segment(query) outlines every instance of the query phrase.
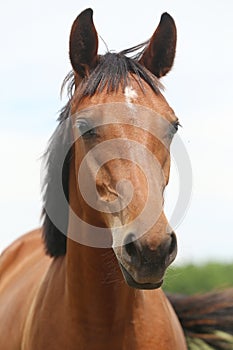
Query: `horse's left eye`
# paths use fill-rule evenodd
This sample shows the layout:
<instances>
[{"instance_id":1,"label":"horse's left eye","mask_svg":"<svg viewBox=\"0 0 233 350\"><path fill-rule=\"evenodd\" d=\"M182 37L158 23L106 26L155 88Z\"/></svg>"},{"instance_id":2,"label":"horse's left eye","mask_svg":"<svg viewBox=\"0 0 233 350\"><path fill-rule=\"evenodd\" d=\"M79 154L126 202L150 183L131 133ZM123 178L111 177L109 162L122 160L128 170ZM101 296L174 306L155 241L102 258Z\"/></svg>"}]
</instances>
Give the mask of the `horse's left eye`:
<instances>
[{"instance_id":1,"label":"horse's left eye","mask_svg":"<svg viewBox=\"0 0 233 350\"><path fill-rule=\"evenodd\" d=\"M176 122L172 124L171 129L172 127L171 132L173 134L174 134L178 131L179 127L180 126L182 125L178 122L180 121L176 121Z\"/></svg>"},{"instance_id":2,"label":"horse's left eye","mask_svg":"<svg viewBox=\"0 0 233 350\"><path fill-rule=\"evenodd\" d=\"M82 137L85 138L90 138L96 135L96 131L88 122L83 120L78 120L76 124Z\"/></svg>"}]
</instances>

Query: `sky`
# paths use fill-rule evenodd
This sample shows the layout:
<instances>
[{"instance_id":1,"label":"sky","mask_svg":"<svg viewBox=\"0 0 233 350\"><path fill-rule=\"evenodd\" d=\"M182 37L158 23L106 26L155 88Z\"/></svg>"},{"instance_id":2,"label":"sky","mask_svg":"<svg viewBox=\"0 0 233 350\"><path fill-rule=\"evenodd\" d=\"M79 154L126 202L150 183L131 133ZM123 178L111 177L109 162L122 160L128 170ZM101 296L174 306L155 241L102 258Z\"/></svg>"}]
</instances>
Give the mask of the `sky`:
<instances>
[{"instance_id":1,"label":"sky","mask_svg":"<svg viewBox=\"0 0 233 350\"><path fill-rule=\"evenodd\" d=\"M177 54L173 70L162 81L166 88L164 95L180 120L182 127L179 133L187 151L192 165L193 180L191 201L182 221L175 228L178 238L179 250L177 263L191 262L198 263L213 260L233 262L233 188L232 184L233 174L232 156L233 152L232 134L233 130L233 24L232 20L233 4L231 0L216 1L200 0L190 2L169 0L162 1L146 0L142 2L120 0L112 2L106 0L92 1L49 1L42 0L35 2L27 0L16 1L11 0L0 4L0 39L1 45L0 86L1 92L0 115L0 154L1 160L0 183L0 215L1 219L0 242L0 251L22 234L40 225L41 202L40 197L40 160L49 137L57 125L56 120L59 110L66 103L66 96L60 97L60 89L62 81L71 68L68 56L68 44L70 28L74 19L85 8L92 7L94 11L94 21L99 34L107 44L109 49L118 51L142 42L151 37L163 12L171 13L176 23L178 34ZM166 209L169 216L175 204L179 186L179 180L175 165L173 163L170 182L166 195ZM105 51L104 43L100 43L100 53Z\"/></svg>"}]
</instances>

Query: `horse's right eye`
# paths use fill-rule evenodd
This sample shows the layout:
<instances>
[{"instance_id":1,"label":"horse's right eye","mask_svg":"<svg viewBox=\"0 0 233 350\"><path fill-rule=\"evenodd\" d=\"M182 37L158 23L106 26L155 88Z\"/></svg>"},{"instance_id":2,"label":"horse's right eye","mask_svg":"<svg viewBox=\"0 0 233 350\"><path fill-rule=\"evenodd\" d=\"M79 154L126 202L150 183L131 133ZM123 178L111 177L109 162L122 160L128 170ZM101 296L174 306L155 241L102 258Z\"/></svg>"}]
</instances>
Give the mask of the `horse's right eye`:
<instances>
[{"instance_id":1,"label":"horse's right eye","mask_svg":"<svg viewBox=\"0 0 233 350\"><path fill-rule=\"evenodd\" d=\"M76 124L79 130L80 134L83 138L90 138L94 136L96 136L96 132L95 128L92 127L87 121L83 120L78 120Z\"/></svg>"}]
</instances>

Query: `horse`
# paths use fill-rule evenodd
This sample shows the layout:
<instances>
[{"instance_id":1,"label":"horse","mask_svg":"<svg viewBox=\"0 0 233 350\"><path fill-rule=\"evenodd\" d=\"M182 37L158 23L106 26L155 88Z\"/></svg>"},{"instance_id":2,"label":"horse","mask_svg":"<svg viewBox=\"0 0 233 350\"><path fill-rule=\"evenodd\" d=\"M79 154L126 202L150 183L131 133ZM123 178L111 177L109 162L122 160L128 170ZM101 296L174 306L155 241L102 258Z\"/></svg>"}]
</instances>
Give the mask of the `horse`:
<instances>
[{"instance_id":1,"label":"horse","mask_svg":"<svg viewBox=\"0 0 233 350\"><path fill-rule=\"evenodd\" d=\"M118 53L114 52L98 55L98 36L93 20L93 10L85 9L72 24L69 45L69 53L72 70L63 83L68 84L68 101L59 116L59 124L50 140L44 159L44 171L42 227L21 237L3 252L0 259L0 350L53 350L57 349L78 350L127 350L184 350L191 346L190 339L194 336L204 343L215 344L223 338L223 332L216 334L210 326L217 325L206 320L214 310L214 320L218 319L218 309L221 317L217 327L228 334L228 340L222 340L224 346L229 343L229 338L232 333L232 292L201 297L166 296L161 288L166 270L177 255L177 239L165 216L163 208L163 192L169 180L170 158L170 145L179 125L179 120L161 92L162 86L158 79L170 72L174 62L176 47L176 27L173 18L167 13L163 14L157 28L149 41ZM228 318L228 326L223 327L223 308ZM197 305L201 306L198 315L191 316ZM210 299L212 307L202 312ZM222 307L217 309L216 300ZM209 334L201 338L200 333ZM202 319L205 333L201 327Z\"/></svg>"}]
</instances>

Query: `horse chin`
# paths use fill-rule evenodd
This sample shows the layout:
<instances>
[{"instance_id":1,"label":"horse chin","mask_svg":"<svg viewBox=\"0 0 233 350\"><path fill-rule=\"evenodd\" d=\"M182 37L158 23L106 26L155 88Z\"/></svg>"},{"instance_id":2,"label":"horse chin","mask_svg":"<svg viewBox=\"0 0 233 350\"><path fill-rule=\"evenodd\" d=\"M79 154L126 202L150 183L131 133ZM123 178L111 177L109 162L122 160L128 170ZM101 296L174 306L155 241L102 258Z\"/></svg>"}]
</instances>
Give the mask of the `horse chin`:
<instances>
[{"instance_id":1,"label":"horse chin","mask_svg":"<svg viewBox=\"0 0 233 350\"><path fill-rule=\"evenodd\" d=\"M134 279L131 275L120 262L120 267L123 274L125 280L130 287L137 289L142 289L146 290L157 289L161 287L163 283L163 279L160 281L156 283L140 283L134 280Z\"/></svg>"}]
</instances>

